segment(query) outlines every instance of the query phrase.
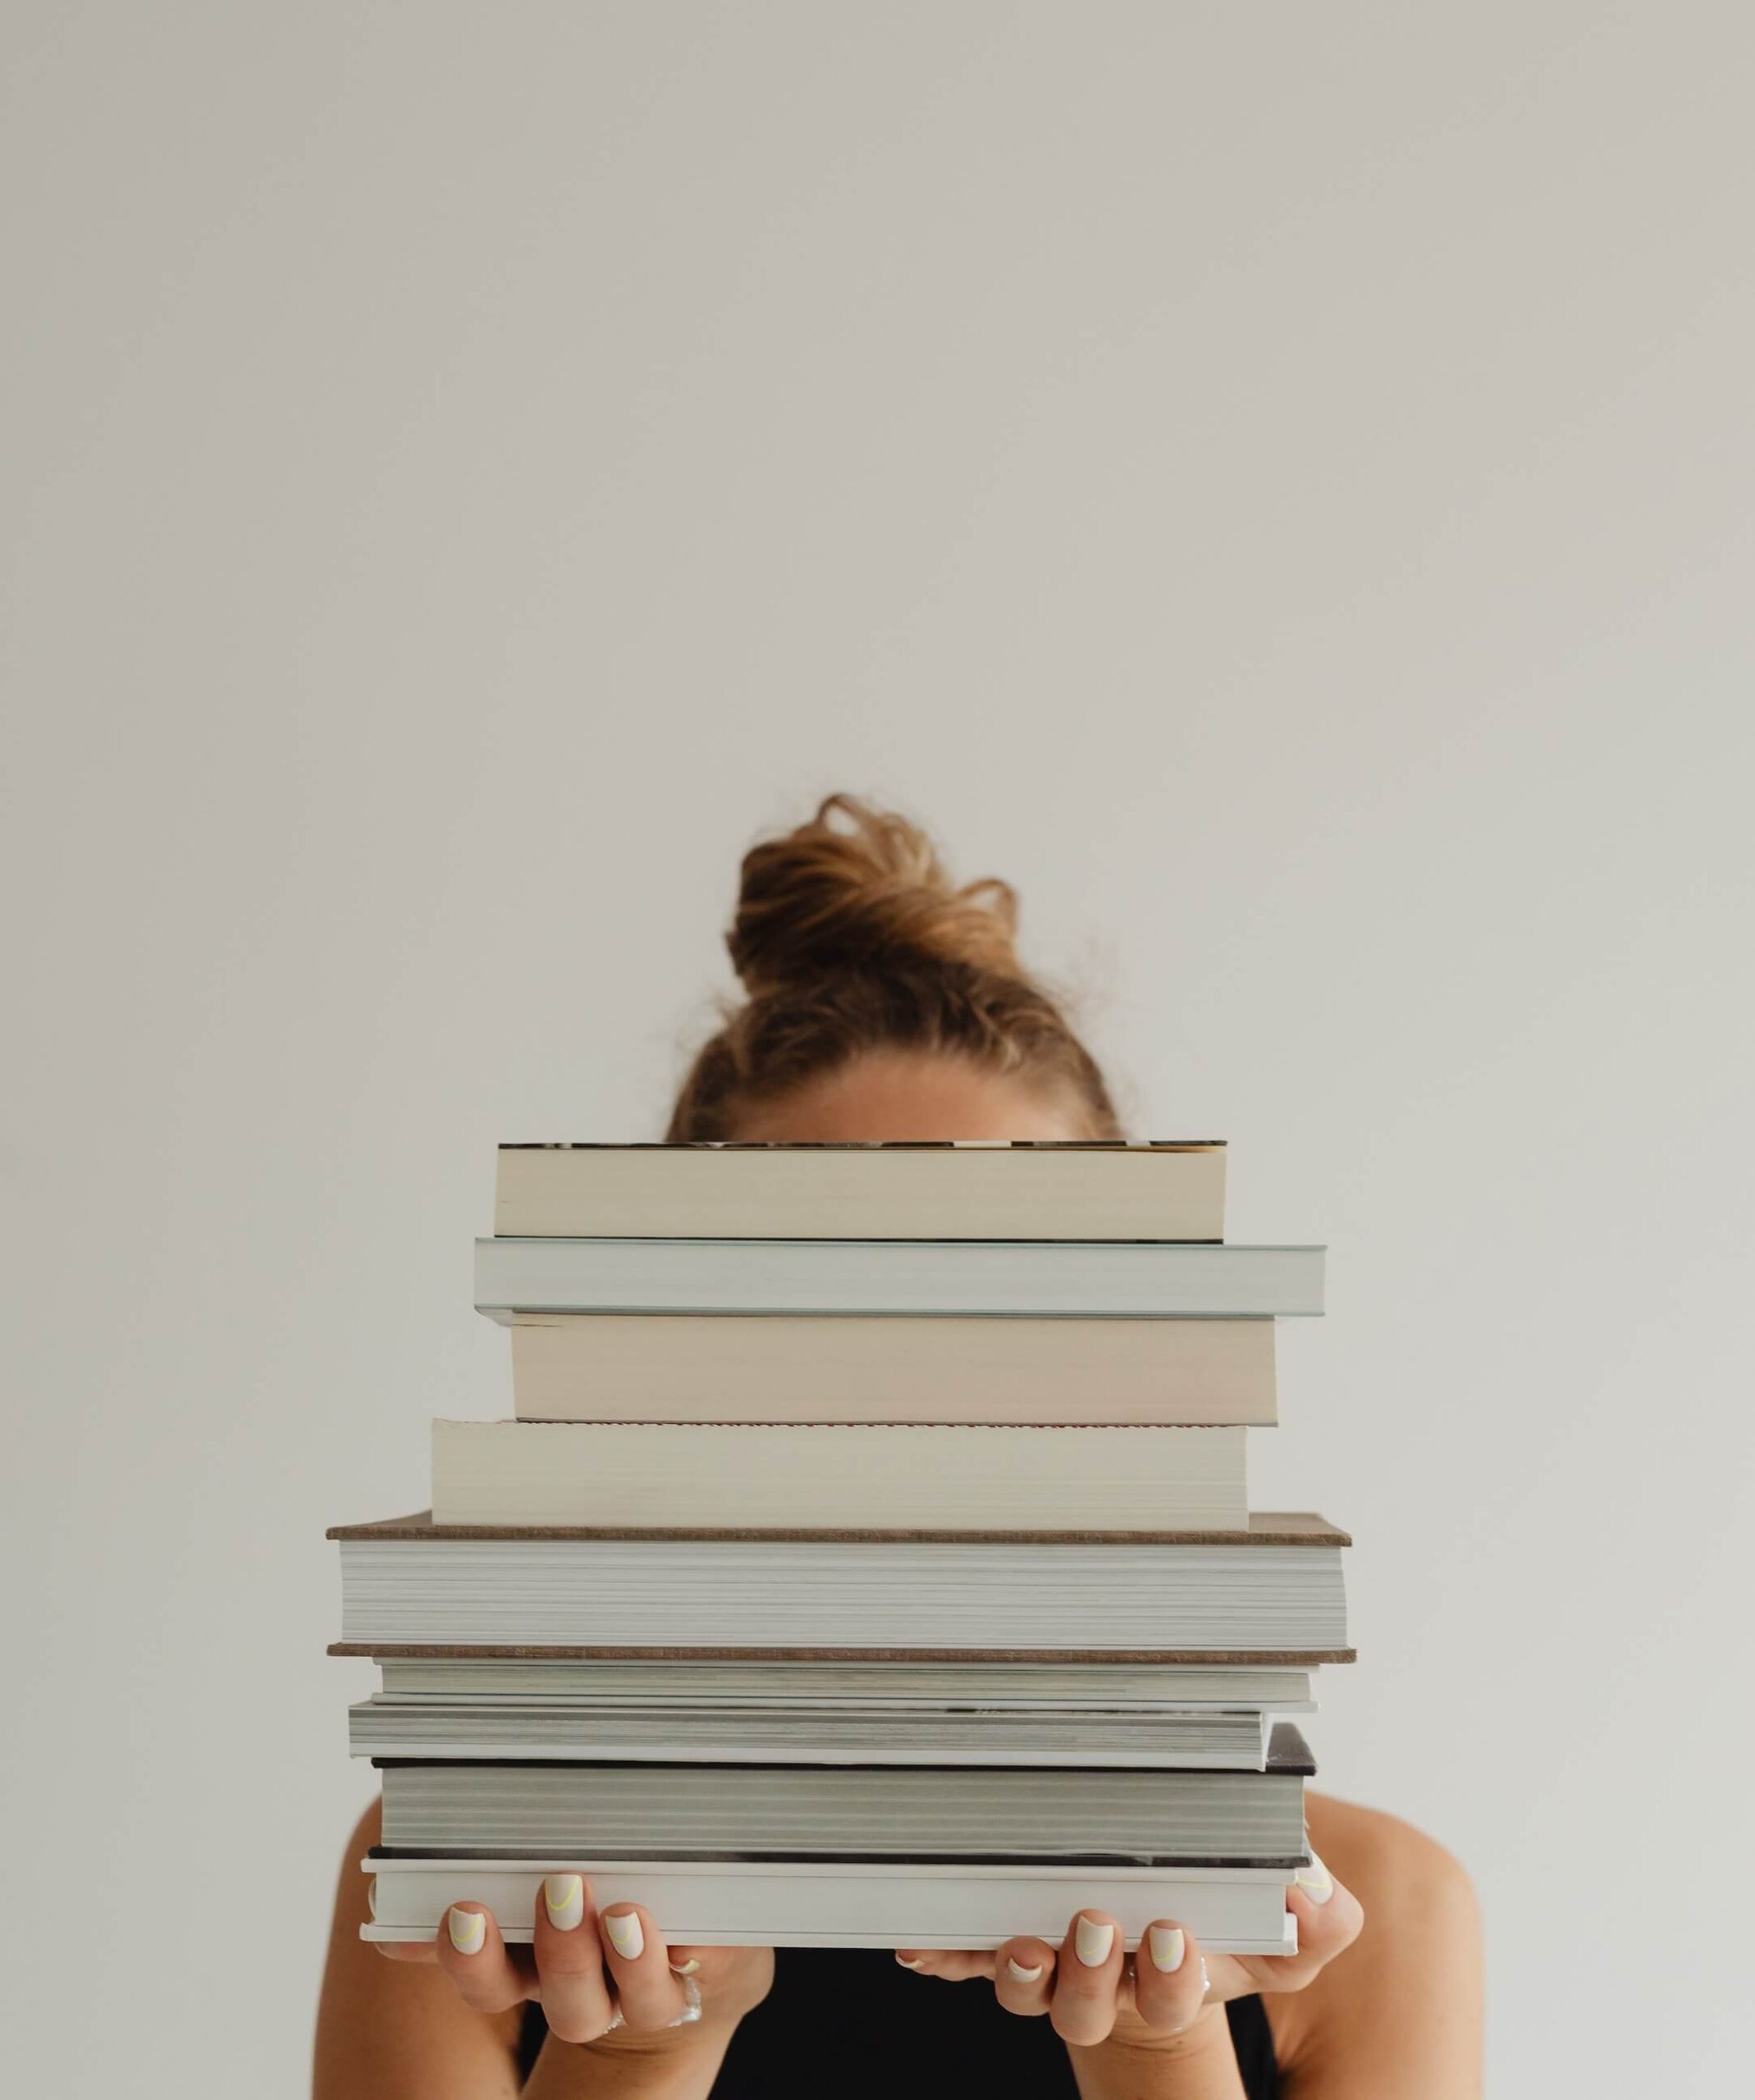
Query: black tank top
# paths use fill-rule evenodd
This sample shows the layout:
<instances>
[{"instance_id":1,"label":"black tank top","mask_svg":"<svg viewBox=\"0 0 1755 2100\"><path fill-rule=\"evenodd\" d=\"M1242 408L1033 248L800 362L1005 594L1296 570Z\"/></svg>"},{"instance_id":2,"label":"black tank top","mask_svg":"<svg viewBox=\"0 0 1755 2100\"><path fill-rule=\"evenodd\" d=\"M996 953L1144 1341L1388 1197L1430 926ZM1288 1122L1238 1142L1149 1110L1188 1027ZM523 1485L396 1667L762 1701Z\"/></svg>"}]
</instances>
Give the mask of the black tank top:
<instances>
[{"instance_id":1,"label":"black tank top","mask_svg":"<svg viewBox=\"0 0 1755 2100\"><path fill-rule=\"evenodd\" d=\"M838 2097L907 2093L912 2100L964 2099L971 2092L1005 2090L1023 2100L1076 2100L1077 2087L1064 2048L1045 2018L1026 2019L1006 2013L985 1985L939 1984L903 1970L889 1952L871 1950L778 1950L774 1984L767 1998L739 2022L711 2091L711 2100L820 2100L826 2075ZM1254 1996L1228 2002L1226 2009L1246 2100L1276 2100L1281 2087L1263 2001ZM521 2079L532 2070L547 2030L539 2006L527 2006L519 2052Z\"/></svg>"}]
</instances>

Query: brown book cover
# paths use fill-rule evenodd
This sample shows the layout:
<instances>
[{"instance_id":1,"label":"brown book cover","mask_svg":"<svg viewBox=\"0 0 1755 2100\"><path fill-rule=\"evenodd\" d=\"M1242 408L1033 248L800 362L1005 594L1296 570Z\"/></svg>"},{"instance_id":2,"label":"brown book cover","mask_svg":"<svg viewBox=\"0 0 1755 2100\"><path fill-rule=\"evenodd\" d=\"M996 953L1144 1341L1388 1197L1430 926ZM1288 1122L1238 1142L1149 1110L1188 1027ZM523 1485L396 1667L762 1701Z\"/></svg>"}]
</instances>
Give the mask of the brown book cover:
<instances>
[{"instance_id":1,"label":"brown book cover","mask_svg":"<svg viewBox=\"0 0 1755 2100\"><path fill-rule=\"evenodd\" d=\"M539 1526L434 1525L428 1510L406 1516L327 1529L326 1536L333 1541L572 1539L800 1542L1090 1545L1117 1544L1347 1547L1351 1536L1314 1513L1252 1513L1247 1530L1175 1530L1127 1532L1035 1530L1005 1532L944 1531L674 1528Z\"/></svg>"}]
</instances>

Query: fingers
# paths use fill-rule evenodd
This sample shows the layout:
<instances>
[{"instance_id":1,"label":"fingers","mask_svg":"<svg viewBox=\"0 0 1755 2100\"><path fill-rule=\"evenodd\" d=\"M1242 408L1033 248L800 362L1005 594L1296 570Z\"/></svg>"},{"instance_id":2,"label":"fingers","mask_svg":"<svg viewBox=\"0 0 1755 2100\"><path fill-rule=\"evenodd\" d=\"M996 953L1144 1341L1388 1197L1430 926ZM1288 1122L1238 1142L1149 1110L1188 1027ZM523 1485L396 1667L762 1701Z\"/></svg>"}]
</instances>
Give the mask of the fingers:
<instances>
[{"instance_id":1,"label":"fingers","mask_svg":"<svg viewBox=\"0 0 1755 2100\"><path fill-rule=\"evenodd\" d=\"M551 2031L562 2041L582 2043L596 2038L609 2029L613 2011L590 1885L578 1874L563 1873L544 1877L534 1920L533 1948L544 2016Z\"/></svg>"},{"instance_id":2,"label":"fingers","mask_svg":"<svg viewBox=\"0 0 1755 2100\"><path fill-rule=\"evenodd\" d=\"M483 1905L462 1901L450 1906L439 1926L434 1942L439 1965L451 1979L467 2003L483 2012L499 2012L521 2002L526 1995L525 1984L514 1967L492 1915Z\"/></svg>"},{"instance_id":3,"label":"fingers","mask_svg":"<svg viewBox=\"0 0 1755 2100\"><path fill-rule=\"evenodd\" d=\"M618 1902L601 1915L601 1942L626 2025L633 2031L651 2031L676 2024L687 2009L688 2001L680 1978L670 1970L667 1945L650 1914L638 1906Z\"/></svg>"},{"instance_id":4,"label":"fingers","mask_svg":"<svg viewBox=\"0 0 1755 2100\"><path fill-rule=\"evenodd\" d=\"M1357 1938L1364 1922L1362 1907L1351 1892L1332 1876L1319 1858L1313 1853L1309 1866L1300 1869L1287 1894L1287 1908L1297 1920L1299 1947L1296 1955L1270 1958L1261 1964L1264 1988L1296 1989L1303 1988L1325 1965Z\"/></svg>"},{"instance_id":5,"label":"fingers","mask_svg":"<svg viewBox=\"0 0 1755 2100\"><path fill-rule=\"evenodd\" d=\"M1135 1965L1134 1997L1136 2010L1149 2025L1172 2034L1190 2025L1201 2010L1205 1994L1204 1966L1195 1938L1170 1920L1151 1922L1142 1936Z\"/></svg>"},{"instance_id":6,"label":"fingers","mask_svg":"<svg viewBox=\"0 0 1755 2100\"><path fill-rule=\"evenodd\" d=\"M903 1966L941 1980L958 1981L994 1976L995 1956L989 1950L904 1949L897 1951L896 1959Z\"/></svg>"},{"instance_id":7,"label":"fingers","mask_svg":"<svg viewBox=\"0 0 1755 2100\"><path fill-rule=\"evenodd\" d=\"M994 1959L994 1975L996 1999L1005 2011L1026 2017L1041 2016L1049 2011L1058 1960L1054 1948L1039 1938L1022 1938L1005 1943Z\"/></svg>"},{"instance_id":8,"label":"fingers","mask_svg":"<svg viewBox=\"0 0 1755 2100\"><path fill-rule=\"evenodd\" d=\"M1049 2010L1052 2025L1063 2039L1074 2045L1091 2046L1106 2038L1114 2024L1117 2006L1117 1989L1123 1966L1122 1939L1113 1918L1096 1910L1076 1913L1058 1959Z\"/></svg>"}]
</instances>

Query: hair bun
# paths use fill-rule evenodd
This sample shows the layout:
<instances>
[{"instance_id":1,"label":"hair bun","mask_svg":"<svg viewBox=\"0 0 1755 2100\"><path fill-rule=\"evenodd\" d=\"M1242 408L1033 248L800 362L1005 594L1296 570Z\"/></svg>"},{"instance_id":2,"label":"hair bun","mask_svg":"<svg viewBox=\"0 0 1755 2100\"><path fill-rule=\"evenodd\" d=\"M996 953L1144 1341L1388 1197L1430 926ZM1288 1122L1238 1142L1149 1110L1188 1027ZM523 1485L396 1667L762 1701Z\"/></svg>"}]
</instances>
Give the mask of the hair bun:
<instances>
[{"instance_id":1,"label":"hair bun","mask_svg":"<svg viewBox=\"0 0 1755 2100\"><path fill-rule=\"evenodd\" d=\"M843 793L826 797L811 819L785 835L756 846L743 859L738 908L726 942L737 975L752 998L788 986L856 973L903 955L1016 978L1021 977L1014 945L1017 900L1009 886L993 878L953 888L926 835L907 819Z\"/></svg>"}]
</instances>

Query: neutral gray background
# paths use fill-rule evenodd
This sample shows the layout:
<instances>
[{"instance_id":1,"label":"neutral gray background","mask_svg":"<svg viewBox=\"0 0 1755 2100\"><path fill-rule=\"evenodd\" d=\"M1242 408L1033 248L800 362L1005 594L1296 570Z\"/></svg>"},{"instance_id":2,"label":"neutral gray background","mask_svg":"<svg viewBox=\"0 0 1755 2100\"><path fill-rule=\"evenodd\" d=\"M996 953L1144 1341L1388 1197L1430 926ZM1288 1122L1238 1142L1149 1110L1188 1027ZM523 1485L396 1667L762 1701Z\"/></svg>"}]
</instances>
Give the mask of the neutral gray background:
<instances>
[{"instance_id":1,"label":"neutral gray background","mask_svg":"<svg viewBox=\"0 0 1755 2100\"><path fill-rule=\"evenodd\" d=\"M469 1239L487 1226L496 1139L651 1134L725 973L716 943L743 847L836 786L889 796L938 828L958 870L1019 883L1029 956L1074 989L1140 1133L1232 1139L1234 1236L1331 1241L1332 1315L1286 1336L1283 1429L1256 1440L1257 1501L1319 1507L1350 1526L1360 1668L1330 1675L1314 1732L1327 1784L1434 1830L1469 1864L1487 1907L1495 2093L1717 2093L1747 2071L1749 1404L1752 532L1749 16L1741 6L85 6L10 2L0 16L5 764L7 1372L4 1974L11 2066L33 2093L299 2092L331 1887L369 1775L345 1760L342 1711L369 1673L324 1657L338 1609L327 1524L420 1504L428 1418L509 1408L503 1340L469 1311Z\"/></svg>"}]
</instances>

